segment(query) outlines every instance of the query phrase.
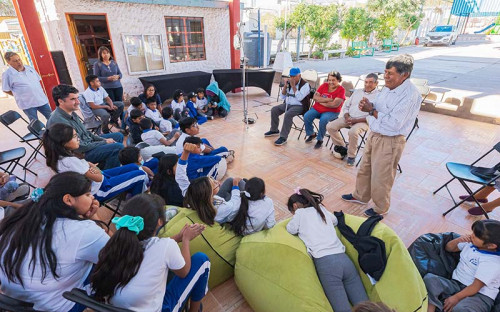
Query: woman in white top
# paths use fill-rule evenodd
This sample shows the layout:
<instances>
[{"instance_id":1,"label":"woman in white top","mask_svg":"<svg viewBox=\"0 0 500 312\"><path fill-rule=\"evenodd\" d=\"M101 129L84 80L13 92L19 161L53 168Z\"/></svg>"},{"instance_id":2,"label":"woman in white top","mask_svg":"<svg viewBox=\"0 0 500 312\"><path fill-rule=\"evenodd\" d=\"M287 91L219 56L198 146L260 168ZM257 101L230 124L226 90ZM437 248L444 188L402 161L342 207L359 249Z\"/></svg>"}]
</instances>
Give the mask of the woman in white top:
<instances>
[{"instance_id":1,"label":"woman in white top","mask_svg":"<svg viewBox=\"0 0 500 312\"><path fill-rule=\"evenodd\" d=\"M127 192L133 195L139 194L143 192L147 189L146 183L148 180L147 174L136 164L131 164L102 171L96 165L81 158L77 157L74 151L79 147L80 141L77 133L71 126L57 122L45 131L42 140L45 153L47 166L57 172L62 172L73 171L85 175L92 183L91 193L101 202L108 200L123 192Z\"/></svg>"},{"instance_id":2,"label":"woman in white top","mask_svg":"<svg viewBox=\"0 0 500 312\"><path fill-rule=\"evenodd\" d=\"M191 299L190 312L199 311L202 298L206 295L210 264L208 257L202 253L196 253L191 258L189 243L203 231L205 227L199 224L186 225L178 234L170 238L159 238L154 236L165 223L165 203L162 198L157 195L140 194L129 200L123 210L124 216L113 218L117 230L103 249L99 255L99 261L95 267L90 279L95 297L99 300L106 300L114 306L125 308L138 312L179 311L189 297ZM174 278L167 284L169 269L175 274ZM177 246L182 242L182 247Z\"/></svg>"},{"instance_id":3,"label":"woman in white top","mask_svg":"<svg viewBox=\"0 0 500 312\"><path fill-rule=\"evenodd\" d=\"M273 201L265 195L265 184L263 180L254 176L245 183L244 191L241 194L241 204L239 209L231 224L231 229L238 235L247 235L266 229L270 229L276 224Z\"/></svg>"},{"instance_id":4,"label":"woman in white top","mask_svg":"<svg viewBox=\"0 0 500 312\"><path fill-rule=\"evenodd\" d=\"M345 253L345 248L339 239L334 228L338 221L335 216L322 206L323 195L304 189L297 188L288 200L288 209L294 215L287 225L287 231L291 234L299 236L306 246L308 253L312 256L320 282L333 310L337 312L350 312L353 305L369 300L355 266Z\"/></svg>"},{"instance_id":5,"label":"woman in white top","mask_svg":"<svg viewBox=\"0 0 500 312\"><path fill-rule=\"evenodd\" d=\"M90 282L86 281L94 263L97 263L99 251L104 247L109 238L105 231L92 220L99 205L90 192L91 182L82 175L74 172L65 172L53 176L44 190L36 189L28 202L0 223L0 276L1 292L14 298L34 303L34 309L41 311L82 311L86 308L63 298L62 294L75 288L82 288Z\"/></svg>"}]
</instances>

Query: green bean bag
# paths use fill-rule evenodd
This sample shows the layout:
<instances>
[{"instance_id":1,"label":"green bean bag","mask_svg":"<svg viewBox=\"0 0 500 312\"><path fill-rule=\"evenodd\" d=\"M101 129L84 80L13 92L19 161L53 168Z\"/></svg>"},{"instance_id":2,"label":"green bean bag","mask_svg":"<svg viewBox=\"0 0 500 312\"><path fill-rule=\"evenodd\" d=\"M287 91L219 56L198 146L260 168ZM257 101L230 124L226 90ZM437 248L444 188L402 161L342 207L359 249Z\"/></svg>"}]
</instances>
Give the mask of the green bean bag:
<instances>
[{"instance_id":1,"label":"green bean bag","mask_svg":"<svg viewBox=\"0 0 500 312\"><path fill-rule=\"evenodd\" d=\"M236 250L239 245L241 238L216 222L213 226L207 226L201 235L197 237L190 242L190 248L191 254L198 252L203 252L208 256L211 262L211 270L208 284L211 289L222 283L231 277L234 273L235 256ZM196 211L185 208L178 208L179 212L167 224L164 229L159 232L159 237L170 237L176 234L182 229L185 224L189 224L198 223L203 224Z\"/></svg>"},{"instance_id":2,"label":"green bean bag","mask_svg":"<svg viewBox=\"0 0 500 312\"><path fill-rule=\"evenodd\" d=\"M307 253L305 246L298 236L293 236L286 231L286 225L289 220L284 220L271 229L244 237L241 242L236 254L235 279L237 286L251 307L257 312L272 311L331 312L332 309L324 293L311 258ZM427 311L427 292L422 279L403 243L392 229L379 222L371 234L385 241L388 262L383 276L375 285L371 285L369 280L357 263L358 253L351 244L336 231L346 248L346 252L357 268L370 300L376 302L383 302L400 312ZM356 232L365 219L349 215L345 215L346 223Z\"/></svg>"}]
</instances>

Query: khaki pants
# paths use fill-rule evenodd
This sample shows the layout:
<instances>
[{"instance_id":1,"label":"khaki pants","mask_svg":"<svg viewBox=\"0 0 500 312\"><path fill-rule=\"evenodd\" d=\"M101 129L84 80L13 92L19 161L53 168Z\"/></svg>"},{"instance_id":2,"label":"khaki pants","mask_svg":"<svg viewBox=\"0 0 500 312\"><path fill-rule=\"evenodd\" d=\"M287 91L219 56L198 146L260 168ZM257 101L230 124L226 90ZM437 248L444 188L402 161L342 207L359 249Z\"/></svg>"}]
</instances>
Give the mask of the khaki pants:
<instances>
[{"instance_id":1,"label":"khaki pants","mask_svg":"<svg viewBox=\"0 0 500 312\"><path fill-rule=\"evenodd\" d=\"M406 141L404 136L386 136L373 132L368 135L361 164L356 179L356 188L353 196L357 199L363 202L368 202L371 198L375 205L374 210L378 213L386 213L390 207L390 194L397 171L397 167L401 157Z\"/></svg>"},{"instance_id":2,"label":"khaki pants","mask_svg":"<svg viewBox=\"0 0 500 312\"><path fill-rule=\"evenodd\" d=\"M348 132L348 147L347 156L351 158L355 158L358 144L359 135L368 130L368 124L363 122L352 125ZM345 121L345 117L339 117L339 118L328 123L326 128L335 146L336 145L345 147L345 143L340 134L340 129L345 128L349 126Z\"/></svg>"}]
</instances>

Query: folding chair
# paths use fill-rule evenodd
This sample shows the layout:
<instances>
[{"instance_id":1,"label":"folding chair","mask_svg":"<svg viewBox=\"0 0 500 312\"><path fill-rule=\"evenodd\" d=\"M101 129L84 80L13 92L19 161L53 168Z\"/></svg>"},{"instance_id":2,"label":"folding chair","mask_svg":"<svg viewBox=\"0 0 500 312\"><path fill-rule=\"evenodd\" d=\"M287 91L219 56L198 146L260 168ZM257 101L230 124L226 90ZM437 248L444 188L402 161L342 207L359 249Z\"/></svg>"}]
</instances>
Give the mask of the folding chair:
<instances>
[{"instance_id":1,"label":"folding chair","mask_svg":"<svg viewBox=\"0 0 500 312\"><path fill-rule=\"evenodd\" d=\"M384 73L380 72L375 72L378 76L378 88L381 89L385 86ZM365 82L363 81L367 78L365 77L369 74L366 74L359 76L357 81L353 89L356 89L357 86L360 81L361 81Z\"/></svg>"},{"instance_id":2,"label":"folding chair","mask_svg":"<svg viewBox=\"0 0 500 312\"><path fill-rule=\"evenodd\" d=\"M363 138L362 143L366 144L366 143L365 139L368 132L367 130L364 134ZM402 169L399 163L398 163L397 167L397 171L399 171L402 175ZM356 167L358 167L361 161L363 156L361 156L358 160L357 164L356 162ZM359 153L360 147L359 145L356 156ZM406 142L408 140L409 136L406 138ZM360 144L361 146L361 143ZM364 145L363 146L364 148Z\"/></svg>"},{"instance_id":3,"label":"folding chair","mask_svg":"<svg viewBox=\"0 0 500 312\"><path fill-rule=\"evenodd\" d=\"M301 74L301 78L305 80L310 86L310 92L311 102L309 107L308 110L313 106L315 102L313 99L313 97L316 91L318 83L318 73L314 70L306 70ZM292 122L292 129L300 131L297 139L299 140L302 133L305 129L305 126L303 116L305 113L304 111L303 113L296 116L297 117L302 121L302 126L300 127L295 124L295 122ZM318 129L317 125L313 122L313 126L315 127L316 131L318 131Z\"/></svg>"},{"instance_id":4,"label":"folding chair","mask_svg":"<svg viewBox=\"0 0 500 312\"><path fill-rule=\"evenodd\" d=\"M42 142L42 138L46 128L45 126L40 120L36 119L30 122L28 126L28 130L29 130L31 134L33 134L36 138L40 140L40 144ZM39 152L45 159L46 157L40 151L43 145L39 144L37 148L38 148L37 152Z\"/></svg>"},{"instance_id":5,"label":"folding chair","mask_svg":"<svg viewBox=\"0 0 500 312\"><path fill-rule=\"evenodd\" d=\"M79 101L80 111L83 117L84 118L81 118L82 123L85 125L86 129L97 135L99 135L102 129L102 122L100 118L94 114L92 110L88 105L85 99L81 93L78 97Z\"/></svg>"},{"instance_id":6,"label":"folding chair","mask_svg":"<svg viewBox=\"0 0 500 312\"><path fill-rule=\"evenodd\" d=\"M422 97L421 105L423 105L430 92L430 88L427 84L427 80L425 79L411 78L412 80L411 79L412 83L414 80L418 83L420 83L424 85L415 84L415 81L414 83L418 90L419 90ZM416 119L413 127L406 139L408 142L408 140L415 129L420 127L419 126L418 121L418 116Z\"/></svg>"},{"instance_id":7,"label":"folding chair","mask_svg":"<svg viewBox=\"0 0 500 312\"><path fill-rule=\"evenodd\" d=\"M35 159L37 154L39 154L45 157L40 151L41 146L42 144L37 137L31 133L29 133L22 135L15 131L11 126L19 120L22 120L27 126L29 125L28 121L17 112L12 110L10 110L0 116L0 122L5 126L19 138L21 143L25 143L30 146L34 150L28 158L24 166L27 167L31 161ZM34 141L39 141L38 145L36 147L31 143Z\"/></svg>"},{"instance_id":8,"label":"folding chair","mask_svg":"<svg viewBox=\"0 0 500 312\"><path fill-rule=\"evenodd\" d=\"M368 133L368 130L361 133L360 132L359 136L361 140L358 145L357 148L355 157L356 159L358 155L361 148L363 148L366 143L365 139ZM346 146L348 146L349 142L347 141L346 140L342 132L343 131L339 131L342 138ZM330 151L333 147L333 140L332 143L330 147ZM359 165L360 159L356 165L356 167ZM327 142L327 146L328 145L330 138L329 138ZM352 127L346 127L346 129L350 129Z\"/></svg>"},{"instance_id":9,"label":"folding chair","mask_svg":"<svg viewBox=\"0 0 500 312\"><path fill-rule=\"evenodd\" d=\"M88 295L85 290L77 288L73 288L71 291L67 291L62 294L64 298L73 302L78 303L87 307L91 309L96 312L132 312L131 310L122 308L115 307L109 304L103 303L96 300L92 297Z\"/></svg>"},{"instance_id":10,"label":"folding chair","mask_svg":"<svg viewBox=\"0 0 500 312\"><path fill-rule=\"evenodd\" d=\"M118 215L121 216L120 208L123 201L125 201L127 194L127 192L123 192L118 194L113 197L106 200L100 202L100 205L106 208L112 212L113 213L110 219L107 224L108 228L112 222L113 218ZM116 200L117 201L116 205L112 206L111 203Z\"/></svg>"},{"instance_id":11,"label":"folding chair","mask_svg":"<svg viewBox=\"0 0 500 312\"><path fill-rule=\"evenodd\" d=\"M0 169L9 174L10 175L14 174L14 171L18 164L20 166L24 169L24 179L17 176L18 179L26 183L34 188L35 187L26 181L26 171L28 171L35 175L35 173L23 165L19 163L21 159L25 156L27 150L23 147L17 148L0 152ZM1 166L7 164L6 169Z\"/></svg>"},{"instance_id":12,"label":"folding chair","mask_svg":"<svg viewBox=\"0 0 500 312\"><path fill-rule=\"evenodd\" d=\"M33 308L34 304L32 303L16 299L6 295L0 293L0 312L39 312Z\"/></svg>"},{"instance_id":13,"label":"folding chair","mask_svg":"<svg viewBox=\"0 0 500 312\"><path fill-rule=\"evenodd\" d=\"M490 219L487 213L479 202L474 196L485 187L494 185L496 180L500 178L500 173L497 174L489 179L485 179L477 176L471 173L471 170L476 167L474 165L495 150L500 154L500 142L498 142L493 148L469 165L460 163L448 162L446 164L446 168L453 178L433 192L433 196L444 187L446 188L455 205L444 213L443 216L445 216L467 200L467 198L457 203L454 198L447 185L455 179L457 179L477 205L482 209L486 218ZM473 192L466 182L482 185L480 188Z\"/></svg>"}]
</instances>

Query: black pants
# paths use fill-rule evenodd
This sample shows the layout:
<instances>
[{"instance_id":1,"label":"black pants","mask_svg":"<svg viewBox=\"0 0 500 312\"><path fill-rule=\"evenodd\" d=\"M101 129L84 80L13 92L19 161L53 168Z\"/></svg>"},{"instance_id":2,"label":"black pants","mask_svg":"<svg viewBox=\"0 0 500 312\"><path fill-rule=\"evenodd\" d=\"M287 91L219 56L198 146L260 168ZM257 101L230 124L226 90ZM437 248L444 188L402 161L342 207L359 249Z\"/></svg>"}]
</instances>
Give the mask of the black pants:
<instances>
[{"instance_id":1,"label":"black pants","mask_svg":"<svg viewBox=\"0 0 500 312\"><path fill-rule=\"evenodd\" d=\"M123 87L118 87L120 88L105 88L106 91L113 102L118 101L123 102Z\"/></svg>"}]
</instances>

